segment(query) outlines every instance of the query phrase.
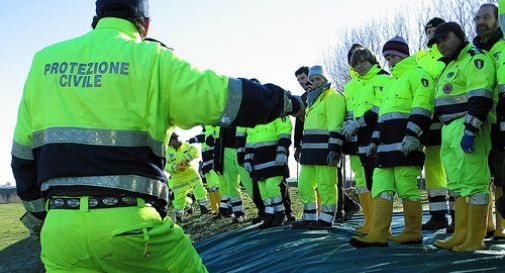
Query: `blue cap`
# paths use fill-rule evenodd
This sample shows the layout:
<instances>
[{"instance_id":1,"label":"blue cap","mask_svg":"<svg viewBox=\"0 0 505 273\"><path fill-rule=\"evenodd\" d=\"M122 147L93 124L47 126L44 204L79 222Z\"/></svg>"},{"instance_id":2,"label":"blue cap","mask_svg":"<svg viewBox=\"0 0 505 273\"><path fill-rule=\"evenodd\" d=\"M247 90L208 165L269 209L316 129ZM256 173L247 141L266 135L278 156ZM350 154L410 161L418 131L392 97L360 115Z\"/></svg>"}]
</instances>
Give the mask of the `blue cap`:
<instances>
[{"instance_id":1,"label":"blue cap","mask_svg":"<svg viewBox=\"0 0 505 273\"><path fill-rule=\"evenodd\" d=\"M115 16L148 17L149 4L149 0L96 0L96 16L100 18L109 16L113 17ZM124 11L108 10L103 8L107 6L112 4L121 4L126 6L130 8L130 11L126 15Z\"/></svg>"}]
</instances>

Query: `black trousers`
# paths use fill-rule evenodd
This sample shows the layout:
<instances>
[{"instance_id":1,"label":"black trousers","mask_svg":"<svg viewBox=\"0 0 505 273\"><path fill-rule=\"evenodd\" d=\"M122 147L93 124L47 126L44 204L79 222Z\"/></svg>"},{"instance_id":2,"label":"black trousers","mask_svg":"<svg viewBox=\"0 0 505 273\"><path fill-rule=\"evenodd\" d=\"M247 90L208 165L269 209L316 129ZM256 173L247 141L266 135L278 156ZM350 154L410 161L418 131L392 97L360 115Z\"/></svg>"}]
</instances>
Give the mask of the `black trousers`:
<instances>
[{"instance_id":1,"label":"black trousers","mask_svg":"<svg viewBox=\"0 0 505 273\"><path fill-rule=\"evenodd\" d=\"M286 179L281 180L280 188L281 194L286 214L288 215L292 214L291 201L289 194L288 185ZM263 215L265 207L264 206L263 201L261 197L259 189L258 182L253 182L253 201L259 212L258 213L259 215Z\"/></svg>"},{"instance_id":2,"label":"black trousers","mask_svg":"<svg viewBox=\"0 0 505 273\"><path fill-rule=\"evenodd\" d=\"M337 174L338 182L337 184L338 194L337 209L336 214L337 216L341 216L343 211L345 212L357 209L359 209L359 205L352 200L343 193L343 181L342 172L341 168L337 168Z\"/></svg>"}]
</instances>

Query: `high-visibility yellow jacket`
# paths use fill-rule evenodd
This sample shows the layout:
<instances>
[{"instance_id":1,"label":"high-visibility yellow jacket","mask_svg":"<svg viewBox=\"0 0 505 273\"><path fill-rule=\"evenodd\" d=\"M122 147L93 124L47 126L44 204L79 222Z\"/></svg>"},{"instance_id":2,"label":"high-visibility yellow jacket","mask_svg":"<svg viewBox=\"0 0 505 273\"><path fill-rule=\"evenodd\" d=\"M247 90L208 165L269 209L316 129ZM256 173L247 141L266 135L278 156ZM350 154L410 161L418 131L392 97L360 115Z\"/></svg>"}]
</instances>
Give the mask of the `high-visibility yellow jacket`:
<instances>
[{"instance_id":1,"label":"high-visibility yellow jacket","mask_svg":"<svg viewBox=\"0 0 505 273\"><path fill-rule=\"evenodd\" d=\"M304 128L302 140L302 149L300 163L303 165L328 165L327 158L329 151L341 152L344 137L341 133L342 127L346 113L346 108L344 95L327 86L324 86L316 90L310 92L321 92L311 104L310 101L306 110Z\"/></svg>"},{"instance_id":2,"label":"high-visibility yellow jacket","mask_svg":"<svg viewBox=\"0 0 505 273\"><path fill-rule=\"evenodd\" d=\"M168 190L164 173L165 155L164 143L173 127L189 128L200 124L253 126L259 123L266 123L286 113L297 111L300 105L289 93L274 85L260 85L244 79L236 79L218 75L211 71L200 71L178 57L170 50L155 42L142 41L136 27L129 21L117 18L107 17L100 20L95 29L79 37L47 47L35 55L25 86L19 110L12 151L12 166L20 198L27 202L27 207L43 208L42 190L46 198L58 194L89 195L96 191L113 194L126 194L159 201L161 205L166 204L168 199Z\"/></svg>"},{"instance_id":3,"label":"high-visibility yellow jacket","mask_svg":"<svg viewBox=\"0 0 505 273\"><path fill-rule=\"evenodd\" d=\"M434 44L430 48L424 49L420 51L415 54L417 61L418 65L424 70L431 75L435 82L446 65L442 59L442 55L438 49L438 45ZM441 129L443 124L439 120L437 115L435 114L432 119L429 132L427 136L426 142L426 146L441 146Z\"/></svg>"},{"instance_id":4,"label":"high-visibility yellow jacket","mask_svg":"<svg viewBox=\"0 0 505 273\"><path fill-rule=\"evenodd\" d=\"M358 80L359 75L354 69L350 68L350 72L351 80L344 85L343 92L345 98L346 106L346 115L345 119L352 119L356 117L355 113L357 106L359 98L359 93L361 85L359 79ZM354 155L358 154L358 139L357 135L353 135L350 139L344 139L344 143L342 147L342 152L345 154Z\"/></svg>"},{"instance_id":5,"label":"high-visibility yellow jacket","mask_svg":"<svg viewBox=\"0 0 505 273\"><path fill-rule=\"evenodd\" d=\"M499 84L496 84L494 90L493 103L493 107L489 114L489 121L492 123L491 132L492 150L505 150L505 128L501 128L501 124L505 124L505 109L503 99L498 104L500 95ZM500 67L504 65L500 60L501 54L505 46L505 42L503 38L503 32L499 28L484 44L478 35L473 41L474 46L486 52L488 55L494 62L497 73L497 82L500 75Z\"/></svg>"},{"instance_id":6,"label":"high-visibility yellow jacket","mask_svg":"<svg viewBox=\"0 0 505 273\"><path fill-rule=\"evenodd\" d=\"M183 183L187 183L192 180L199 178L198 171L189 163L197 158L199 153L198 148L194 146L187 143L181 143L181 146L177 149L170 145L167 146L167 159L166 170L172 178L175 187L176 186ZM188 165L181 171L177 170L177 166L182 163L180 162L184 162Z\"/></svg>"},{"instance_id":7,"label":"high-visibility yellow jacket","mask_svg":"<svg viewBox=\"0 0 505 273\"><path fill-rule=\"evenodd\" d=\"M377 128L378 113L384 87L391 78L388 72L381 69L378 65L373 65L365 75L356 77L356 83L353 87L358 90L354 91L357 95L357 100L354 107L355 108L354 113L355 118L360 122L360 127L357 133L359 146L361 150L371 142L371 138L373 131Z\"/></svg>"},{"instance_id":8,"label":"high-visibility yellow jacket","mask_svg":"<svg viewBox=\"0 0 505 273\"><path fill-rule=\"evenodd\" d=\"M291 120L287 117L282 118L279 118L267 124L257 125L253 128L246 128L245 132L246 136L246 154L244 159L250 162L254 167L254 171L252 176L255 181L264 180L271 177L280 176L289 177L289 169L287 164L283 165L278 165L276 162L277 153L282 153L288 156L289 154L289 147L291 144L291 139L292 125Z\"/></svg>"},{"instance_id":9,"label":"high-visibility yellow jacket","mask_svg":"<svg viewBox=\"0 0 505 273\"><path fill-rule=\"evenodd\" d=\"M418 65L429 74L435 81L445 67L445 63L440 59L443 57L438 48L436 43L429 48L421 50L415 54Z\"/></svg>"},{"instance_id":10,"label":"high-visibility yellow jacket","mask_svg":"<svg viewBox=\"0 0 505 273\"><path fill-rule=\"evenodd\" d=\"M435 110L443 124L448 124L456 119L464 118L465 130L471 134L477 133L484 122L489 122L488 115L492 108L494 93L493 88L495 84L495 68L494 61L484 52L474 47L472 44L468 43L461 51L456 59L450 61L437 81L435 92Z\"/></svg>"},{"instance_id":11,"label":"high-visibility yellow jacket","mask_svg":"<svg viewBox=\"0 0 505 273\"><path fill-rule=\"evenodd\" d=\"M378 129L373 136L379 144L377 151L377 163L378 167L383 168L398 166L422 166L424 162L423 146L421 145L418 150L412 152L408 155L404 156L402 150L402 141L405 136L408 135L418 138L424 144L425 133L428 131L430 125L433 112L433 99L434 85L433 80L429 74L418 66L416 61L415 56L410 56L397 63L391 70L392 78L390 83L386 85L383 94L379 114L379 122Z\"/></svg>"}]
</instances>

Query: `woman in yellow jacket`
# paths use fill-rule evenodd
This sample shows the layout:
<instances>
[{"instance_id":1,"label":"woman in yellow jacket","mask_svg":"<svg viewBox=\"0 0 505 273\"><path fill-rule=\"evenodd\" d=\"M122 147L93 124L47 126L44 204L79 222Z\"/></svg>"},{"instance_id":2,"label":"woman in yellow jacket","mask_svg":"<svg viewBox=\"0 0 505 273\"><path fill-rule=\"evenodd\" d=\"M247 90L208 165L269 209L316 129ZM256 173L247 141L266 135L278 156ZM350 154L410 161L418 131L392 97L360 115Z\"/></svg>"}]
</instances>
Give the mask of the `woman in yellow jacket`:
<instances>
[{"instance_id":1,"label":"woman in yellow jacket","mask_svg":"<svg viewBox=\"0 0 505 273\"><path fill-rule=\"evenodd\" d=\"M332 226L336 209L336 200L337 170L341 157L341 148L344 140L344 136L340 133L345 116L345 99L343 94L332 89L329 79L322 67L317 65L310 68L309 73L309 78L314 88L307 96L307 104L302 143L302 149L300 162L302 166L299 179L299 190L304 206L303 221L293 224L293 228L301 228L318 229ZM318 217L315 187L318 188L321 198L321 207Z\"/></svg>"},{"instance_id":2,"label":"woman in yellow jacket","mask_svg":"<svg viewBox=\"0 0 505 273\"><path fill-rule=\"evenodd\" d=\"M356 94L356 100L354 108L354 118L348 119L344 124L343 132L347 140L353 136L357 136L359 148L359 158L364 169L364 177L363 181L357 179L355 189L359 199L360 204L363 209L364 219L364 225L356 228L357 232L367 234L370 228L372 212L372 198L371 193L372 188L374 164L374 157L370 152L372 133L377 128L378 112L380 105L380 101L384 87L391 78L388 72L381 69L375 55L368 49L360 47L352 54L350 63L353 68L358 74L355 78L355 83L352 92Z\"/></svg>"}]
</instances>

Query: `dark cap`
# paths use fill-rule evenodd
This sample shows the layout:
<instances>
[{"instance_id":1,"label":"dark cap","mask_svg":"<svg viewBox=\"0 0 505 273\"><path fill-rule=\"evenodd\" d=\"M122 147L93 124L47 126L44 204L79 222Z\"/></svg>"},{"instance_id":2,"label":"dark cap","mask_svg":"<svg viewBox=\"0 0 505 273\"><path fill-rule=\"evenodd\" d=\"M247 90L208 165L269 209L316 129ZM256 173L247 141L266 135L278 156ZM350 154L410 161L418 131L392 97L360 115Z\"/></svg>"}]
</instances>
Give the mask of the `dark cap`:
<instances>
[{"instance_id":1,"label":"dark cap","mask_svg":"<svg viewBox=\"0 0 505 273\"><path fill-rule=\"evenodd\" d=\"M465 34L460 25L454 22L446 22L448 23L443 23L436 27L435 33L432 39L428 42L428 46L432 46L434 44L440 39L445 37L451 32L452 32L459 38L464 42L467 41L466 35Z\"/></svg>"},{"instance_id":2,"label":"dark cap","mask_svg":"<svg viewBox=\"0 0 505 273\"><path fill-rule=\"evenodd\" d=\"M350 62L352 55L356 50L357 49L361 47L364 47L360 44L354 43L356 44L353 44L349 50L347 55L348 63L349 65L350 63Z\"/></svg>"},{"instance_id":3,"label":"dark cap","mask_svg":"<svg viewBox=\"0 0 505 273\"><path fill-rule=\"evenodd\" d=\"M440 24L445 23L445 20L442 19L438 17L434 17L436 18L432 18L425 26L425 33L428 29L439 26Z\"/></svg>"},{"instance_id":4,"label":"dark cap","mask_svg":"<svg viewBox=\"0 0 505 273\"><path fill-rule=\"evenodd\" d=\"M100 18L108 16L115 17L113 16L122 17L148 17L149 4L149 0L96 0L96 17ZM125 6L129 8L129 9L126 15L124 10L108 9L106 7L112 5Z\"/></svg>"}]
</instances>

